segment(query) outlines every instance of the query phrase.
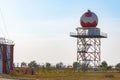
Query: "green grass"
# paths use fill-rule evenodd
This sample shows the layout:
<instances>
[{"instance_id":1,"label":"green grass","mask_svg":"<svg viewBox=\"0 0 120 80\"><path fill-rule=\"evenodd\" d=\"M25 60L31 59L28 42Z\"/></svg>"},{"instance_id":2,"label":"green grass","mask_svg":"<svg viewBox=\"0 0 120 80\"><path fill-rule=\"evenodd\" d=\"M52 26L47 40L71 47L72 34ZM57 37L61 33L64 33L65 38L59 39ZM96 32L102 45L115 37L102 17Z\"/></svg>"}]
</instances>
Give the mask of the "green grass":
<instances>
[{"instance_id":1,"label":"green grass","mask_svg":"<svg viewBox=\"0 0 120 80\"><path fill-rule=\"evenodd\" d=\"M78 71L80 72L74 72L74 71L70 69L65 69L67 70L57 70L59 71L55 70L48 70L50 71L44 70L45 71L40 70L35 73L37 74L32 75L20 74L16 73L18 74L14 73L16 74L7 75L8 77L13 78L31 78L37 80L120 80L120 73L110 72L84 72Z\"/></svg>"}]
</instances>

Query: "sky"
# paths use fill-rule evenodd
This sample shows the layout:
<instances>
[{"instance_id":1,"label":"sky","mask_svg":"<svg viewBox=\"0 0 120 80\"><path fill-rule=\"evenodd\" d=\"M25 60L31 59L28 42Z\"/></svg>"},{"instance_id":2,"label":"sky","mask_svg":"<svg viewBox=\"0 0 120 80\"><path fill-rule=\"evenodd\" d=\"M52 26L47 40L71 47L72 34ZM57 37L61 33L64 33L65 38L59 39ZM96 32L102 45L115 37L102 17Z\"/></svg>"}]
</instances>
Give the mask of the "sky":
<instances>
[{"instance_id":1,"label":"sky","mask_svg":"<svg viewBox=\"0 0 120 80\"><path fill-rule=\"evenodd\" d=\"M114 65L118 63L120 63L120 53L119 49L120 41L120 35L119 37L120 31L120 26L119 28L120 22L120 0L92 0L88 1L84 0L0 0L0 35L1 37L5 37L13 40L15 44L14 49L14 62L17 63L25 62L29 63L31 61L35 60L37 63L42 64L49 62L53 64L55 64L59 62L62 62L67 65L72 64L77 58L76 54L77 50L76 39L69 36L70 34L68 33L73 32L75 32L75 28L77 27L81 27L80 22L80 18L82 15L84 13L89 9L97 15L99 20L97 27L102 29L100 30L108 34L108 38L104 39L101 39L102 44L101 47L101 61L102 61L106 60L109 65Z\"/></svg>"}]
</instances>

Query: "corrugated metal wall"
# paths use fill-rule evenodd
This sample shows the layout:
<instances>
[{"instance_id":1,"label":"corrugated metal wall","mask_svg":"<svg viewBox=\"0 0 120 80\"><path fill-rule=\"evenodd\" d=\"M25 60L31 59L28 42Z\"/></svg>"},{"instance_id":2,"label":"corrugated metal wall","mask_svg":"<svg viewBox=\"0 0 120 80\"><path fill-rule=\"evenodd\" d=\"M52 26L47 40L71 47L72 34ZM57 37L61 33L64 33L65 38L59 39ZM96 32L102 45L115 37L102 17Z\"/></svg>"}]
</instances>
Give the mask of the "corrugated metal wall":
<instances>
[{"instance_id":1,"label":"corrugated metal wall","mask_svg":"<svg viewBox=\"0 0 120 80\"><path fill-rule=\"evenodd\" d=\"M3 62L2 49L2 45L0 45L0 73L3 73Z\"/></svg>"},{"instance_id":2,"label":"corrugated metal wall","mask_svg":"<svg viewBox=\"0 0 120 80\"><path fill-rule=\"evenodd\" d=\"M14 45L2 44L0 44L0 73L9 73L11 69L12 71L13 68L13 49Z\"/></svg>"}]
</instances>

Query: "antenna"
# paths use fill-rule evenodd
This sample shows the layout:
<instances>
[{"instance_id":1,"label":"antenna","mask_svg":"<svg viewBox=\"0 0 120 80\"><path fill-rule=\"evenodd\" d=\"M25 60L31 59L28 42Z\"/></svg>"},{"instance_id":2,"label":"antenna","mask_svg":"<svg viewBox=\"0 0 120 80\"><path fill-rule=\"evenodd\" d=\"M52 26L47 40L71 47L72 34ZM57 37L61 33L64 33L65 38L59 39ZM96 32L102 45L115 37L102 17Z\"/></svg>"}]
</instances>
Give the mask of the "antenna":
<instances>
[{"instance_id":1,"label":"antenna","mask_svg":"<svg viewBox=\"0 0 120 80\"><path fill-rule=\"evenodd\" d=\"M5 25L5 20L1 9L0 7L0 11L1 23L1 27L0 25L2 36L8 39L9 39L9 37L6 24Z\"/></svg>"}]
</instances>

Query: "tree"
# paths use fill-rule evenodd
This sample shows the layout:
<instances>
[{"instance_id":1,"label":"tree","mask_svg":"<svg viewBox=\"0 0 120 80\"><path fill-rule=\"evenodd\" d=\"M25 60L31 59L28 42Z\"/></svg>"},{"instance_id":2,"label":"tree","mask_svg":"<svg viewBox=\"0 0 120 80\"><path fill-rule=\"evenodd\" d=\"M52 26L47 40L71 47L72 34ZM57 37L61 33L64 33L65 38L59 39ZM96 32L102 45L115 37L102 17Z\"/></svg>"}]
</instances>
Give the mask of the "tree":
<instances>
[{"instance_id":1,"label":"tree","mask_svg":"<svg viewBox=\"0 0 120 80\"><path fill-rule=\"evenodd\" d=\"M103 61L102 64L103 67L107 68L108 65L106 61Z\"/></svg>"},{"instance_id":2,"label":"tree","mask_svg":"<svg viewBox=\"0 0 120 80\"><path fill-rule=\"evenodd\" d=\"M118 63L115 67L120 73L120 63Z\"/></svg>"},{"instance_id":3,"label":"tree","mask_svg":"<svg viewBox=\"0 0 120 80\"><path fill-rule=\"evenodd\" d=\"M63 68L63 64L64 63L60 62L56 64L56 68L59 69Z\"/></svg>"},{"instance_id":4,"label":"tree","mask_svg":"<svg viewBox=\"0 0 120 80\"><path fill-rule=\"evenodd\" d=\"M112 70L113 65L112 67L111 65L107 67L107 70Z\"/></svg>"},{"instance_id":5,"label":"tree","mask_svg":"<svg viewBox=\"0 0 120 80\"><path fill-rule=\"evenodd\" d=\"M37 65L36 61L30 61L32 62L28 63L28 67L37 68L38 68L38 63Z\"/></svg>"},{"instance_id":6,"label":"tree","mask_svg":"<svg viewBox=\"0 0 120 80\"><path fill-rule=\"evenodd\" d=\"M51 64L47 62L46 64L46 68L49 69L51 68Z\"/></svg>"},{"instance_id":7,"label":"tree","mask_svg":"<svg viewBox=\"0 0 120 80\"><path fill-rule=\"evenodd\" d=\"M101 66L103 70L107 70L108 65L106 61L103 61L100 66L100 68Z\"/></svg>"},{"instance_id":8,"label":"tree","mask_svg":"<svg viewBox=\"0 0 120 80\"><path fill-rule=\"evenodd\" d=\"M74 69L78 69L80 67L80 63L76 62L73 62L73 67Z\"/></svg>"},{"instance_id":9,"label":"tree","mask_svg":"<svg viewBox=\"0 0 120 80\"><path fill-rule=\"evenodd\" d=\"M21 63L21 67L27 67L27 63L23 62Z\"/></svg>"}]
</instances>

